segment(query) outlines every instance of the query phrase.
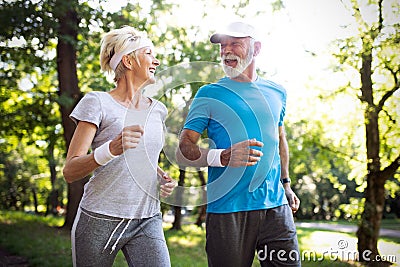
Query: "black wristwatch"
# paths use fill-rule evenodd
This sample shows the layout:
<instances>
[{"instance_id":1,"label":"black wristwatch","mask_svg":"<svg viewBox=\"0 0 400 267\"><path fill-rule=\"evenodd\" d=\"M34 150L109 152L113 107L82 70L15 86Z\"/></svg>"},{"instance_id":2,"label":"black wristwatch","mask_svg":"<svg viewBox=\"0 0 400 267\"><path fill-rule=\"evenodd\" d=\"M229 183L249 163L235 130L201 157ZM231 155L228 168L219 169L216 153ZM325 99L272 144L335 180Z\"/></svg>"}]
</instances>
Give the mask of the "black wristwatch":
<instances>
[{"instance_id":1,"label":"black wristwatch","mask_svg":"<svg viewBox=\"0 0 400 267\"><path fill-rule=\"evenodd\" d=\"M291 183L291 179L288 177L286 178L282 178L281 180L282 184L290 183L289 184Z\"/></svg>"}]
</instances>

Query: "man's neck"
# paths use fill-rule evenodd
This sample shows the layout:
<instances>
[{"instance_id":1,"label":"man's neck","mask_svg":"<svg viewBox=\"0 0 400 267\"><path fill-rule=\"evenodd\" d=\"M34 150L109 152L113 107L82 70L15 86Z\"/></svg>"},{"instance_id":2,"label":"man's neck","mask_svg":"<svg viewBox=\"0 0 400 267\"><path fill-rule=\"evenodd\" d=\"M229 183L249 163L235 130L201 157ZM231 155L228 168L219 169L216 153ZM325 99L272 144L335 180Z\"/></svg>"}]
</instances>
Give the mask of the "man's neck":
<instances>
[{"instance_id":1,"label":"man's neck","mask_svg":"<svg viewBox=\"0 0 400 267\"><path fill-rule=\"evenodd\" d=\"M234 78L229 78L232 80L239 82L244 82L242 83L249 82L254 82L256 80L258 76L256 75L253 76L253 75L250 77L246 75L242 74Z\"/></svg>"},{"instance_id":2,"label":"man's neck","mask_svg":"<svg viewBox=\"0 0 400 267\"><path fill-rule=\"evenodd\" d=\"M232 78L230 76L230 80L231 79L238 82L254 82L257 78L258 77L256 71L255 64L254 60L239 76Z\"/></svg>"}]
</instances>

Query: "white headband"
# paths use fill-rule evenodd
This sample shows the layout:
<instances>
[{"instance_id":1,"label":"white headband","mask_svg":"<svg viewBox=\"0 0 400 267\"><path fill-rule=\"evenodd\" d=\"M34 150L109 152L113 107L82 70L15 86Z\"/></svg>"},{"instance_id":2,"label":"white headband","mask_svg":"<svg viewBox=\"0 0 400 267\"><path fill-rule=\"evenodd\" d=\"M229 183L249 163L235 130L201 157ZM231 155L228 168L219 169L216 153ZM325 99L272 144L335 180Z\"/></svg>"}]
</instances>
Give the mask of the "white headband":
<instances>
[{"instance_id":1,"label":"white headband","mask_svg":"<svg viewBox=\"0 0 400 267\"><path fill-rule=\"evenodd\" d=\"M109 63L110 67L115 71L118 65L121 61L123 56L128 54L141 48L149 46L153 48L153 44L151 40L145 37L136 36L130 39L129 38L129 43L127 46L124 50L114 54L111 59Z\"/></svg>"}]
</instances>

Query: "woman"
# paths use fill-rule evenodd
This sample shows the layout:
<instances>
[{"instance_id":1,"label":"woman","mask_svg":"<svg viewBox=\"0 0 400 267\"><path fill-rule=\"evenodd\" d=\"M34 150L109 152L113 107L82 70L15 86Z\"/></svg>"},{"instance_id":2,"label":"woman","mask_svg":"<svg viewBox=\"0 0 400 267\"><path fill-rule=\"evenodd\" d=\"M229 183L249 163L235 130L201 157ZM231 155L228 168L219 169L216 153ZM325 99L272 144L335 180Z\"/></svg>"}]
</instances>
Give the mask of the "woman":
<instances>
[{"instance_id":1,"label":"woman","mask_svg":"<svg viewBox=\"0 0 400 267\"><path fill-rule=\"evenodd\" d=\"M160 196L168 196L177 184L158 167L158 158L164 142L163 129L167 110L165 106L157 100L142 96L141 91L145 85L155 83L154 74L159 62L153 54L154 46L143 32L138 31L131 27L125 27L107 32L101 42L100 62L103 71L114 72L115 88L109 92L91 92L85 95L72 112L70 116L77 124L68 152L63 172L66 181L70 183L81 179L94 172L86 186L84 192L71 234L74 266L112 266L118 251L122 250L129 266L170 266L170 259L163 232L157 187L160 182ZM87 154L90 146L94 152Z\"/></svg>"}]
</instances>

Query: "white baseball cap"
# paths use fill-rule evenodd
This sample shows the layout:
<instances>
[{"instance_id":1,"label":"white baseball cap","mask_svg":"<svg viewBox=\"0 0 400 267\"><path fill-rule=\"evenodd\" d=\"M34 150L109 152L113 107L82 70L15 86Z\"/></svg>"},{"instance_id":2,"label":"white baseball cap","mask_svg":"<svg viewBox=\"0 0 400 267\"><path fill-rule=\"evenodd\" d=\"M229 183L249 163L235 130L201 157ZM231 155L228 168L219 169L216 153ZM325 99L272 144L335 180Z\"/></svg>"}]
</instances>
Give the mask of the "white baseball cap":
<instances>
[{"instance_id":1,"label":"white baseball cap","mask_svg":"<svg viewBox=\"0 0 400 267\"><path fill-rule=\"evenodd\" d=\"M256 38L257 36L256 31L254 27L246 23L242 22L235 22L228 24L225 28L218 31L211 35L210 39L211 43L220 43L221 39L224 36L239 37L250 37L254 39L258 39Z\"/></svg>"}]
</instances>

